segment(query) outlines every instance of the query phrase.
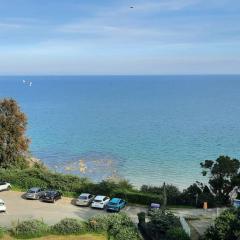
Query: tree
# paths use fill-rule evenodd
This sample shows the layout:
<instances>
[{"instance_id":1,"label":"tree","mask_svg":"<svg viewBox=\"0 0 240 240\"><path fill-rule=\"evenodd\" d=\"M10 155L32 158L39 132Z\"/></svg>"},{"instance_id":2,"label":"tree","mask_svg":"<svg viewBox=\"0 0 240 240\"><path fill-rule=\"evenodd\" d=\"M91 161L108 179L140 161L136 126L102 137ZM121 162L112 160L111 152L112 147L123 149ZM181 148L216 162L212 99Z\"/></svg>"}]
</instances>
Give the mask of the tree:
<instances>
[{"instance_id":1,"label":"tree","mask_svg":"<svg viewBox=\"0 0 240 240\"><path fill-rule=\"evenodd\" d=\"M227 203L229 199L228 193L232 190L232 180L238 176L240 165L240 161L236 159L231 159L230 157L226 156L220 156L214 161L210 160L206 160L200 164L203 170L202 172L203 176L208 176L209 178L209 183L211 191L216 195L216 199L221 203Z\"/></svg>"},{"instance_id":2,"label":"tree","mask_svg":"<svg viewBox=\"0 0 240 240\"><path fill-rule=\"evenodd\" d=\"M25 114L21 112L20 108L15 100L11 99L4 99L0 101L0 167L6 168L10 166L15 166L19 164L24 158L24 154L28 151L29 143L29 139L25 135L26 128L27 124L27 119Z\"/></svg>"}]
</instances>

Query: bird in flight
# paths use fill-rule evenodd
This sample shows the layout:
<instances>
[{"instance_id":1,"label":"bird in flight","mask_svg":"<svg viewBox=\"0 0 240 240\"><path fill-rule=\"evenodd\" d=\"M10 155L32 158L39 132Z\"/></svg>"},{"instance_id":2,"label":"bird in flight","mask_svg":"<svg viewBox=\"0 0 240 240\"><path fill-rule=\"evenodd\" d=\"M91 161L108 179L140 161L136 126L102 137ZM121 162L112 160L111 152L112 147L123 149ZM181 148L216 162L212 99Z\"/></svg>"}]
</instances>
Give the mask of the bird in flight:
<instances>
[{"instance_id":1,"label":"bird in flight","mask_svg":"<svg viewBox=\"0 0 240 240\"><path fill-rule=\"evenodd\" d=\"M129 7L132 9L135 7L131 6Z\"/></svg>"}]
</instances>

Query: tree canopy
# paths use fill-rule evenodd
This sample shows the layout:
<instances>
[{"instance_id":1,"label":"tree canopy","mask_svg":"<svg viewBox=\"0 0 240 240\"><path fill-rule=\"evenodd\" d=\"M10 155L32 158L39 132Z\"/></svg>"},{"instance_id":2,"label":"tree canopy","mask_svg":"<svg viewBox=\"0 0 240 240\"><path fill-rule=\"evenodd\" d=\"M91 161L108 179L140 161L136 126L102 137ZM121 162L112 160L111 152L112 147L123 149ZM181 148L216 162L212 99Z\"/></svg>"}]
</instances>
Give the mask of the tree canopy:
<instances>
[{"instance_id":1,"label":"tree canopy","mask_svg":"<svg viewBox=\"0 0 240 240\"><path fill-rule=\"evenodd\" d=\"M238 175L240 167L240 161L236 159L231 159L230 157L226 156L219 156L215 161L211 160L206 160L200 164L203 170L202 172L203 176L208 176L209 178L209 183L211 190L216 196L216 197L221 203L225 203L227 202L229 198L228 194L232 189L232 180L236 178Z\"/></svg>"},{"instance_id":2,"label":"tree canopy","mask_svg":"<svg viewBox=\"0 0 240 240\"><path fill-rule=\"evenodd\" d=\"M29 144L29 139L25 135L27 123L27 118L25 114L21 112L20 108L17 103L14 99L4 99L0 101L0 167L6 168L6 167L18 165L18 162L22 160L25 154L28 150Z\"/></svg>"}]
</instances>

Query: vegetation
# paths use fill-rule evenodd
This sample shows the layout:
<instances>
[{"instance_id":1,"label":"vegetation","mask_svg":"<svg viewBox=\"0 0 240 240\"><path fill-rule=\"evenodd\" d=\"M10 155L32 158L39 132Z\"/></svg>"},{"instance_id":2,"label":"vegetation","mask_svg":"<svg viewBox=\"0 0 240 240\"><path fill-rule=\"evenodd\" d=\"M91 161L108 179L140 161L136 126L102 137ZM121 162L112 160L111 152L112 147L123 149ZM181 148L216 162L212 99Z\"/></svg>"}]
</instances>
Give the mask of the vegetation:
<instances>
[{"instance_id":1,"label":"vegetation","mask_svg":"<svg viewBox=\"0 0 240 240\"><path fill-rule=\"evenodd\" d=\"M148 239L155 240L159 239L172 240L189 240L189 238L182 228L180 222L179 218L173 215L170 211L166 210L154 210L150 216L149 215L150 220L149 222L145 222L145 217L143 213L139 213L138 215L139 221L139 228L143 235Z\"/></svg>"},{"instance_id":2,"label":"vegetation","mask_svg":"<svg viewBox=\"0 0 240 240\"><path fill-rule=\"evenodd\" d=\"M29 143L29 139L25 135L26 127L27 123L27 119L25 114L21 112L20 108L15 100L11 99L4 99L0 101L0 167L6 168L13 166L19 166L22 168L26 167L27 163L25 160L24 155L28 150Z\"/></svg>"},{"instance_id":3,"label":"vegetation","mask_svg":"<svg viewBox=\"0 0 240 240\"><path fill-rule=\"evenodd\" d=\"M44 236L48 234L50 229L47 224L46 225L43 221L37 220L26 220L28 221L19 222L16 227L12 229L12 233L14 237L21 238L31 238L40 237Z\"/></svg>"},{"instance_id":4,"label":"vegetation","mask_svg":"<svg viewBox=\"0 0 240 240\"><path fill-rule=\"evenodd\" d=\"M65 218L58 223L53 226L52 225L51 231L56 234L63 235L77 234L81 234L85 232L85 227L84 223L76 219L69 218Z\"/></svg>"},{"instance_id":5,"label":"vegetation","mask_svg":"<svg viewBox=\"0 0 240 240\"><path fill-rule=\"evenodd\" d=\"M189 237L181 227L174 227L170 229L166 232L166 239L169 240L190 240L190 238Z\"/></svg>"},{"instance_id":6,"label":"vegetation","mask_svg":"<svg viewBox=\"0 0 240 240\"><path fill-rule=\"evenodd\" d=\"M5 234L5 230L1 227L0 228L0 239L3 238L4 234Z\"/></svg>"},{"instance_id":7,"label":"vegetation","mask_svg":"<svg viewBox=\"0 0 240 240\"><path fill-rule=\"evenodd\" d=\"M12 185L19 190L25 191L30 188L34 186L42 187L48 189L54 189L61 190L65 196L70 196L74 197L78 196L81 192L90 192L95 195L100 194L104 194L113 197L113 196L125 198L127 202L132 203L144 204L148 204L152 202L160 202L161 204L162 199L160 195L148 193L143 193L140 191L128 186L126 190L122 187L123 183L121 181L117 183L110 181L103 181L99 183L93 183L86 179L77 176L55 173L43 168L38 168L34 167L23 170L19 169L0 169L0 180L5 180L11 182ZM126 186L125 182L123 186Z\"/></svg>"},{"instance_id":8,"label":"vegetation","mask_svg":"<svg viewBox=\"0 0 240 240\"><path fill-rule=\"evenodd\" d=\"M178 199L181 194L180 190L175 186L170 184L166 184L165 187L167 198L167 203L171 205L174 205L179 203ZM152 194L156 194L160 196L163 196L164 190L164 185L163 185L159 187L153 186L143 185L141 188L141 192L146 193Z\"/></svg>"},{"instance_id":9,"label":"vegetation","mask_svg":"<svg viewBox=\"0 0 240 240\"><path fill-rule=\"evenodd\" d=\"M226 156L220 156L214 161L210 160L206 160L200 164L203 170L202 172L203 176L208 176L209 178L209 184L211 191L215 194L216 198L216 199L219 203L224 204L228 203L229 197L229 192L232 190L233 184L232 180L235 179L238 175L240 167L240 161L236 159L231 159L230 157Z\"/></svg>"},{"instance_id":10,"label":"vegetation","mask_svg":"<svg viewBox=\"0 0 240 240\"><path fill-rule=\"evenodd\" d=\"M121 240L139 240L140 238L137 230L135 226L131 220L126 214L120 213L121 214L102 215L96 216L92 218L87 222L81 222L76 219L67 218L62 220L58 223L52 226L49 226L42 221L36 220L29 220L18 223L10 232L13 237L25 239L37 238L45 236L45 240L50 235L59 235L66 236L75 235L82 235L87 233L92 234L100 233L108 237L108 239Z\"/></svg>"},{"instance_id":11,"label":"vegetation","mask_svg":"<svg viewBox=\"0 0 240 240\"><path fill-rule=\"evenodd\" d=\"M179 198L178 203L185 205L189 205L198 207L202 208L204 203L204 202L208 202L208 207L215 207L216 205L215 197L214 196L210 191L208 187L200 183L195 183L191 185L180 194Z\"/></svg>"},{"instance_id":12,"label":"vegetation","mask_svg":"<svg viewBox=\"0 0 240 240\"><path fill-rule=\"evenodd\" d=\"M212 226L207 230L205 236L202 238L205 240L236 240L240 238L240 208L236 209L237 208L234 208L226 210L215 220L214 226Z\"/></svg>"},{"instance_id":13,"label":"vegetation","mask_svg":"<svg viewBox=\"0 0 240 240\"><path fill-rule=\"evenodd\" d=\"M115 213L116 214L106 215L101 215L93 217L94 218L89 219L88 224L88 228L90 231L97 232L107 232L109 240L112 236L115 240L121 240L123 239L128 240L126 239L136 240L140 239L137 231L136 228L131 220L126 214L122 213L119 214Z\"/></svg>"}]
</instances>

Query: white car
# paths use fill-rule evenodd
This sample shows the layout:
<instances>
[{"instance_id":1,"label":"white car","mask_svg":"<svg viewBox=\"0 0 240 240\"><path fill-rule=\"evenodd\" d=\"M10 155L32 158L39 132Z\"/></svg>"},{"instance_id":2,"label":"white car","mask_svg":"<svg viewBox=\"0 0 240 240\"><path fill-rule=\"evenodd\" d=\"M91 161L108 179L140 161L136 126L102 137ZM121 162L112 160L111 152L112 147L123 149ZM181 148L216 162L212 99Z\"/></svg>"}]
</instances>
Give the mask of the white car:
<instances>
[{"instance_id":1,"label":"white car","mask_svg":"<svg viewBox=\"0 0 240 240\"><path fill-rule=\"evenodd\" d=\"M9 190L11 189L11 184L6 182L0 182L0 191Z\"/></svg>"},{"instance_id":2,"label":"white car","mask_svg":"<svg viewBox=\"0 0 240 240\"><path fill-rule=\"evenodd\" d=\"M99 195L95 197L91 205L92 208L97 208L104 209L110 200L110 198L106 196L103 196Z\"/></svg>"},{"instance_id":3,"label":"white car","mask_svg":"<svg viewBox=\"0 0 240 240\"><path fill-rule=\"evenodd\" d=\"M6 207L4 202L1 198L0 200L0 212L6 212Z\"/></svg>"}]
</instances>

